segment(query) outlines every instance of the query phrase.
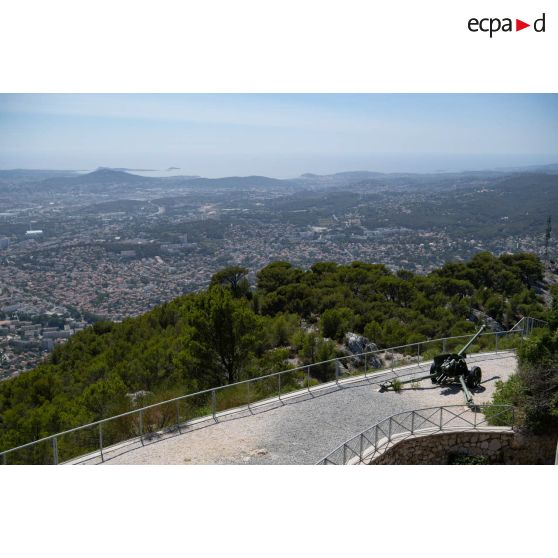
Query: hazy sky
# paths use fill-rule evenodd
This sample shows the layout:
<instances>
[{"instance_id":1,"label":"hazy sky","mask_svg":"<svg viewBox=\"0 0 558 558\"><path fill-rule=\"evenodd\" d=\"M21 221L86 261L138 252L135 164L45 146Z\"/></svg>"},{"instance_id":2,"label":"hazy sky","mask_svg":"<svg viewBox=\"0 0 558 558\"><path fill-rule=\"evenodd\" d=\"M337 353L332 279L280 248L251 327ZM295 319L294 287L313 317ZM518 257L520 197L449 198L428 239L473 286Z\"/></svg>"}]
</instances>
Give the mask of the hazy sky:
<instances>
[{"instance_id":1,"label":"hazy sky","mask_svg":"<svg viewBox=\"0 0 558 558\"><path fill-rule=\"evenodd\" d=\"M185 174L197 174L209 177L260 174L279 177L295 176L304 172L327 173L349 170L406 171L450 170L558 162L558 95L504 95L314 94L273 95L113 94L102 95L74 94L0 94L0 168L93 169L100 166L165 169L171 166L180 167Z\"/></svg>"}]
</instances>

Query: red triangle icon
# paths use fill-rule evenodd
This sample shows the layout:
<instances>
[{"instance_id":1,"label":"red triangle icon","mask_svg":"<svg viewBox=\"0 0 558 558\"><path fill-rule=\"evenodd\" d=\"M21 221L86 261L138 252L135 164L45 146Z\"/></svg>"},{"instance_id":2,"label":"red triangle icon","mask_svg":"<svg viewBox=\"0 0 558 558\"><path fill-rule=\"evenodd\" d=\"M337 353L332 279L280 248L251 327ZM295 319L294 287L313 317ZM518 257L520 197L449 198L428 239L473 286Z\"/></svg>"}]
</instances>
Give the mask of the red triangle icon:
<instances>
[{"instance_id":1,"label":"red triangle icon","mask_svg":"<svg viewBox=\"0 0 558 558\"><path fill-rule=\"evenodd\" d=\"M530 24L524 22L518 19L516 19L516 31L519 31L524 29L531 26L530 25Z\"/></svg>"}]
</instances>

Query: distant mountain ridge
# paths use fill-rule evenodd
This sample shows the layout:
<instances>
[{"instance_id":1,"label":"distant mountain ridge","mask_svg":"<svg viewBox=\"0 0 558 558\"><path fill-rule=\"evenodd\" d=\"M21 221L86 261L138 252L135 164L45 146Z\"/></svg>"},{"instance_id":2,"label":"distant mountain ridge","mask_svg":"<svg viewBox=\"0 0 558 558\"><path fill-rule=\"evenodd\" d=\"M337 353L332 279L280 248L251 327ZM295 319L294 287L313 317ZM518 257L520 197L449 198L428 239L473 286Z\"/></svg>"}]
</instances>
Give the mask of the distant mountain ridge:
<instances>
[{"instance_id":1,"label":"distant mountain ridge","mask_svg":"<svg viewBox=\"0 0 558 558\"><path fill-rule=\"evenodd\" d=\"M142 177L123 170L120 170L101 167L96 170L89 173L82 174L66 179L69 181L84 183L94 183L110 181L124 181L128 182L146 180Z\"/></svg>"},{"instance_id":2,"label":"distant mountain ridge","mask_svg":"<svg viewBox=\"0 0 558 558\"><path fill-rule=\"evenodd\" d=\"M102 167L89 173L79 174L61 175L35 180L26 181L21 185L28 189L69 190L85 187L89 188L91 192L97 192L119 186L132 186L136 188L150 188L156 186L175 185L179 184L185 186L197 188L241 189L264 188L276 188L280 189L296 185L292 181L259 176L208 178L193 176L154 177L137 175L126 171Z\"/></svg>"},{"instance_id":3,"label":"distant mountain ridge","mask_svg":"<svg viewBox=\"0 0 558 558\"><path fill-rule=\"evenodd\" d=\"M159 187L170 185L204 189L243 189L266 188L278 190L337 188L344 188L353 185L366 188L419 187L426 185L433 187L438 183L442 184L449 179L455 179L457 183L472 177L491 179L510 178L514 176L524 176L555 177L558 172L558 163L536 167L525 167L512 170L495 169L483 171L475 171L428 173L384 173L372 171L348 171L323 175L305 173L295 178L282 179L255 175L212 178L193 175L149 176L134 174L132 170L139 172L159 172L146 169L135 169L100 167L94 171L85 173L74 170L28 170L22 169L0 170L0 184L7 184L8 188L16 187L32 191L37 189L58 190L64 191L83 187L90 188L90 192L102 192L104 188L113 189L119 185L130 186L135 189Z\"/></svg>"},{"instance_id":4,"label":"distant mountain ridge","mask_svg":"<svg viewBox=\"0 0 558 558\"><path fill-rule=\"evenodd\" d=\"M107 167L101 166L96 169L97 171L100 170L110 170L114 171L131 172L155 172L158 170L157 169L125 168L119 168Z\"/></svg>"}]
</instances>

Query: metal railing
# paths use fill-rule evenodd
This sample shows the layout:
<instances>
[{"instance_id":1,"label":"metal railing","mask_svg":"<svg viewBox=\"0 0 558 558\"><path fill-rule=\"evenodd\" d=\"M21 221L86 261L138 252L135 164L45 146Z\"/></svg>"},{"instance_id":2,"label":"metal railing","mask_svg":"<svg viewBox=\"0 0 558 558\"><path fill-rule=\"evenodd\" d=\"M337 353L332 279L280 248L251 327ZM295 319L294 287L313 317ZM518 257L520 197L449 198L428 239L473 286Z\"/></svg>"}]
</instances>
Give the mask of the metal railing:
<instances>
[{"instance_id":1,"label":"metal railing","mask_svg":"<svg viewBox=\"0 0 558 558\"><path fill-rule=\"evenodd\" d=\"M473 409L465 408L461 405L453 405L421 409L403 412L390 416L346 441L317 463L327 465L368 464L387 450L403 440L420 435L428 435L440 432L471 431L488 426L487 418L482 413L487 409L491 410L491 419L498 419L498 422L506 424L505 430L512 430L515 423L515 414L514 407L509 405L478 405Z\"/></svg>"},{"instance_id":2,"label":"metal railing","mask_svg":"<svg viewBox=\"0 0 558 558\"><path fill-rule=\"evenodd\" d=\"M240 410L252 411L251 405L263 400L274 399L280 402L287 394L303 389L311 393L313 386L332 383L339 385L340 378L349 376L365 379L391 374L401 378L424 372L423 365L437 353L457 351L471 335L464 335L429 340L345 356L296 367L177 397L83 425L0 452L1 464L18 463L57 464L96 452L103 462L105 450L110 446L134 439L143 445L152 437L160 436L161 432L177 432L196 419L212 420L217 422L219 416ZM514 350L535 327L541 327L546 323L532 318L524 318L508 331L482 333L471 348L471 352L482 353ZM409 371L409 365L415 364L415 370Z\"/></svg>"},{"instance_id":3,"label":"metal railing","mask_svg":"<svg viewBox=\"0 0 558 558\"><path fill-rule=\"evenodd\" d=\"M510 333L516 331L521 331L524 336L530 335L534 329L545 327L548 325L548 322L540 319L529 317L522 317L509 331Z\"/></svg>"}]
</instances>

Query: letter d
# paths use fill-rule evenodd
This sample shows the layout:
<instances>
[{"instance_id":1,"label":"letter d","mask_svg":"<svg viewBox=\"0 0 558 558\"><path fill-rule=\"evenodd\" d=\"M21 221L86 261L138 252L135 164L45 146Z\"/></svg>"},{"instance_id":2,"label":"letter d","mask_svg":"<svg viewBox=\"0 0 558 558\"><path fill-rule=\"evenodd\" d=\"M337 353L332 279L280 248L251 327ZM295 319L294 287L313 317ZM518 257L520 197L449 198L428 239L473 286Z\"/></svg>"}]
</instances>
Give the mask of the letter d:
<instances>
[{"instance_id":1,"label":"letter d","mask_svg":"<svg viewBox=\"0 0 558 558\"><path fill-rule=\"evenodd\" d=\"M545 32L545 13L543 13L542 17L536 20L535 19L534 26L533 26L535 31L538 32ZM539 22L541 25L540 29L539 27Z\"/></svg>"}]
</instances>

